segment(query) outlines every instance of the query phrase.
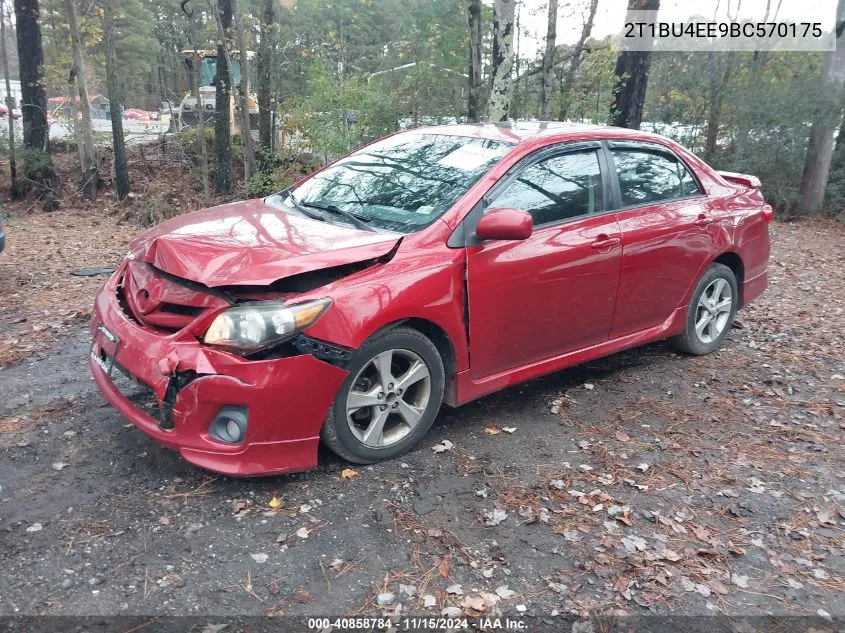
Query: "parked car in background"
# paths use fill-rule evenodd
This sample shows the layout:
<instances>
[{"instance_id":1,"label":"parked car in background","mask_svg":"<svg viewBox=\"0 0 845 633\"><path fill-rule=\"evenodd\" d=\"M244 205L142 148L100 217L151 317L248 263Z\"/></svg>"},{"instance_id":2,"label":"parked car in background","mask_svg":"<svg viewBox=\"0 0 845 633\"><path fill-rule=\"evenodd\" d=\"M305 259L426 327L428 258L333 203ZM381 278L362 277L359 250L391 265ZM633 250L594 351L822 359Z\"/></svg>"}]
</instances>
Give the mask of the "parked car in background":
<instances>
[{"instance_id":1,"label":"parked car in background","mask_svg":"<svg viewBox=\"0 0 845 633\"><path fill-rule=\"evenodd\" d=\"M150 113L143 110L138 109L134 108L129 108L124 110L123 118L127 120L140 121L151 121Z\"/></svg>"},{"instance_id":2,"label":"parked car in background","mask_svg":"<svg viewBox=\"0 0 845 633\"><path fill-rule=\"evenodd\" d=\"M175 218L136 237L129 254L96 298L91 325L90 369L102 394L133 424L195 465L236 476L313 469L320 440L350 462L369 463L402 455L425 436L443 403L456 406L522 381L664 337L689 354L707 354L722 345L736 313L766 289L771 213L753 176L717 172L672 141L654 134L614 128L545 123L526 125L451 125L398 133L356 151L275 196L212 208ZM128 392L126 385L141 386L154 407L148 409L142 394Z\"/></svg>"},{"instance_id":3,"label":"parked car in background","mask_svg":"<svg viewBox=\"0 0 845 633\"><path fill-rule=\"evenodd\" d=\"M8 118L8 109L6 106L0 105L0 118ZM13 120L18 120L21 116L21 110L17 108L12 108L12 116Z\"/></svg>"}]
</instances>

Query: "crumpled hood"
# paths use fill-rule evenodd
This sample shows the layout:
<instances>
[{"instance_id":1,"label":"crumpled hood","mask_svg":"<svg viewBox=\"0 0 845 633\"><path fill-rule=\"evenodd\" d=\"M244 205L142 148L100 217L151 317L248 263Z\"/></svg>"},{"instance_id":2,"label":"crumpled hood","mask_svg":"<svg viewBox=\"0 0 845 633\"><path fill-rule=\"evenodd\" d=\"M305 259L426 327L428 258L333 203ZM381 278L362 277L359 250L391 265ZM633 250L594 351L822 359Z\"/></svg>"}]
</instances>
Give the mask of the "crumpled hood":
<instances>
[{"instance_id":1,"label":"crumpled hood","mask_svg":"<svg viewBox=\"0 0 845 633\"><path fill-rule=\"evenodd\" d=\"M387 254L394 248L400 238L394 234L370 232L300 217L277 210L258 199L223 205L177 217L137 236L129 246L132 256L170 274L212 287L225 286L263 286L296 274L374 259Z\"/></svg>"}]
</instances>

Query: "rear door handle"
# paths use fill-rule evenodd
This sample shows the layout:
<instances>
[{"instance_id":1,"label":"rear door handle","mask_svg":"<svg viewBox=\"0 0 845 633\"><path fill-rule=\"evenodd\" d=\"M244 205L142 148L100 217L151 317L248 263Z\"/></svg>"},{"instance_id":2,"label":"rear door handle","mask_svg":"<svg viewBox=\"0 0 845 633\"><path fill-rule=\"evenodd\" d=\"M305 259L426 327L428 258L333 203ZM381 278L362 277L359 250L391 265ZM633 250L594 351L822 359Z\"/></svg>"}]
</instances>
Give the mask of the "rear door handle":
<instances>
[{"instance_id":1,"label":"rear door handle","mask_svg":"<svg viewBox=\"0 0 845 633\"><path fill-rule=\"evenodd\" d=\"M694 222L695 225L700 226L706 226L714 222L715 220L701 213Z\"/></svg>"},{"instance_id":2,"label":"rear door handle","mask_svg":"<svg viewBox=\"0 0 845 633\"><path fill-rule=\"evenodd\" d=\"M591 243L591 247L595 249L600 249L611 248L620 244L622 239L616 237L612 238L605 236L600 236L597 240Z\"/></svg>"}]
</instances>

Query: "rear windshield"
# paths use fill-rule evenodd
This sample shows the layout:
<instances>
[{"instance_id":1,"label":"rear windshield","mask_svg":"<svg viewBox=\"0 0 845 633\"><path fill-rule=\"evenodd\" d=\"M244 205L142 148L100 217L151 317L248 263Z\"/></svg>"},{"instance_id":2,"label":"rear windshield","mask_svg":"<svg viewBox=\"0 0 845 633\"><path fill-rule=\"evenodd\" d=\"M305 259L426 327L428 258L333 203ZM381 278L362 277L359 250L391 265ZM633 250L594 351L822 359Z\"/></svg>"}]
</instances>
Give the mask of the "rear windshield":
<instances>
[{"instance_id":1,"label":"rear windshield","mask_svg":"<svg viewBox=\"0 0 845 633\"><path fill-rule=\"evenodd\" d=\"M359 218L371 227L408 233L416 231L432 223L446 211L513 146L506 143L469 137L434 134L404 133L384 139L332 164L300 185L289 190L275 201L294 208L298 205L333 205ZM331 216L332 221L343 221L341 217Z\"/></svg>"}]
</instances>

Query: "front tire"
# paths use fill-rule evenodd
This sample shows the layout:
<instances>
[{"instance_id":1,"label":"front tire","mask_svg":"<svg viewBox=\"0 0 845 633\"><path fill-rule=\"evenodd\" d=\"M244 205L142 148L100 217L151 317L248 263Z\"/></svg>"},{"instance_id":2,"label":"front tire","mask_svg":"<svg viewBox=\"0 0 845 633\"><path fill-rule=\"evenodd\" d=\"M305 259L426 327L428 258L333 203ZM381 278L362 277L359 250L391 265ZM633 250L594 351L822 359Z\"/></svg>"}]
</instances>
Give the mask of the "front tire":
<instances>
[{"instance_id":1,"label":"front tire","mask_svg":"<svg viewBox=\"0 0 845 633\"><path fill-rule=\"evenodd\" d=\"M424 437L432 425L442 403L445 381L445 372L442 359L435 345L417 330L405 327L396 327L376 335L355 352L347 368L350 374L341 386L329 411L321 432L322 441L340 457L354 463L366 464L394 458L408 451Z\"/></svg>"},{"instance_id":2,"label":"front tire","mask_svg":"<svg viewBox=\"0 0 845 633\"><path fill-rule=\"evenodd\" d=\"M708 354L719 347L730 329L739 304L739 295L736 277L730 268L722 264L714 263L705 272L700 279L693 293L688 309L684 333L672 339L673 345L679 350L688 354L699 355Z\"/></svg>"}]
</instances>

